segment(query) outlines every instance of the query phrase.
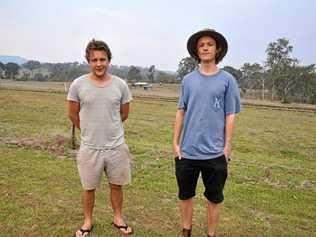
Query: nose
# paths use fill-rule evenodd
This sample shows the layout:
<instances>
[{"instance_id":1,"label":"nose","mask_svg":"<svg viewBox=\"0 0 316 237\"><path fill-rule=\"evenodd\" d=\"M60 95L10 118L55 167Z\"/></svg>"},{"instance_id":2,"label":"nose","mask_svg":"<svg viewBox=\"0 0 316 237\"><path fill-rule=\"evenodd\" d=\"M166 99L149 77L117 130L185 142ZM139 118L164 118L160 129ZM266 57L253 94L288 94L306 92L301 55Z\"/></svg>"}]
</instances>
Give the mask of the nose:
<instances>
[{"instance_id":1,"label":"nose","mask_svg":"<svg viewBox=\"0 0 316 237\"><path fill-rule=\"evenodd\" d=\"M97 60L97 66L100 66L101 65L101 61L99 60Z\"/></svg>"}]
</instances>

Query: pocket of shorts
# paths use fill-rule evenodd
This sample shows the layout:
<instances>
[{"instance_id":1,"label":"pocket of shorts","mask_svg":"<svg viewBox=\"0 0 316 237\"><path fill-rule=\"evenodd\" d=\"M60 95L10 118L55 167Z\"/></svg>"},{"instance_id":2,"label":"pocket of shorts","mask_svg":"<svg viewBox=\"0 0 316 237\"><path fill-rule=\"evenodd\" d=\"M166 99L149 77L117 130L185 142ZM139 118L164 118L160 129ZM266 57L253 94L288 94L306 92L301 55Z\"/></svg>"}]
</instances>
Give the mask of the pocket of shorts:
<instances>
[{"instance_id":1,"label":"pocket of shorts","mask_svg":"<svg viewBox=\"0 0 316 237\"><path fill-rule=\"evenodd\" d=\"M83 159L86 159L83 157L87 157L87 155L84 155L87 153L86 148L82 145L81 145L75 159L77 163L78 164L83 162Z\"/></svg>"},{"instance_id":2,"label":"pocket of shorts","mask_svg":"<svg viewBox=\"0 0 316 237\"><path fill-rule=\"evenodd\" d=\"M223 158L226 165L228 164L228 160L227 162L228 157L227 159L225 155L222 155L222 159Z\"/></svg>"},{"instance_id":3,"label":"pocket of shorts","mask_svg":"<svg viewBox=\"0 0 316 237\"><path fill-rule=\"evenodd\" d=\"M133 160L133 157L131 153L130 152L128 145L125 143L123 145L123 151L130 160Z\"/></svg>"}]
</instances>

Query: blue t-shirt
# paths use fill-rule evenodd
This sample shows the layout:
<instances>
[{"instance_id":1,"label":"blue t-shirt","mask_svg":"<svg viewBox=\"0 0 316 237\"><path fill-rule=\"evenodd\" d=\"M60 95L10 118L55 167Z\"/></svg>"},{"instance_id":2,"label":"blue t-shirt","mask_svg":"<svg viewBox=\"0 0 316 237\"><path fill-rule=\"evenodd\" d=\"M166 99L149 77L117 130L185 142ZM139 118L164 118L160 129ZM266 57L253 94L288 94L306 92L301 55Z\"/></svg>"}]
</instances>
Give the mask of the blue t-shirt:
<instances>
[{"instance_id":1,"label":"blue t-shirt","mask_svg":"<svg viewBox=\"0 0 316 237\"><path fill-rule=\"evenodd\" d=\"M223 153L225 142L225 133L226 115L240 113L240 95L237 83L233 76L227 72L220 70L214 75L209 76L201 74L199 70L195 70L184 77L181 84L181 92L179 102L179 107L185 111L182 137L181 144L181 154L183 158L201 160L211 159L223 155Z\"/></svg>"}]
</instances>

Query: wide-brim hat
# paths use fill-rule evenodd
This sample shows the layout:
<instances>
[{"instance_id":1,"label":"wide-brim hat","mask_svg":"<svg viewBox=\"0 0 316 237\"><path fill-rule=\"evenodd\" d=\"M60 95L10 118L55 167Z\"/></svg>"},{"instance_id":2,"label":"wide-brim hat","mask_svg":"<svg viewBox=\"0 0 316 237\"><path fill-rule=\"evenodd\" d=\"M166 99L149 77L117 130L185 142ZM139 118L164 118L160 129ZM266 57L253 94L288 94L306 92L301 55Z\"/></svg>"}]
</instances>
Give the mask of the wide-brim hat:
<instances>
[{"instance_id":1,"label":"wide-brim hat","mask_svg":"<svg viewBox=\"0 0 316 237\"><path fill-rule=\"evenodd\" d=\"M218 50L219 48L220 50L218 54L217 52L216 59L216 64L220 62L225 56L227 52L228 48L228 44L226 38L221 34L213 29L207 28L197 32L190 36L190 37L187 42L187 48L190 55L197 60L200 61L200 60L197 54L197 43L200 38L205 36L209 36L213 38L216 42Z\"/></svg>"}]
</instances>

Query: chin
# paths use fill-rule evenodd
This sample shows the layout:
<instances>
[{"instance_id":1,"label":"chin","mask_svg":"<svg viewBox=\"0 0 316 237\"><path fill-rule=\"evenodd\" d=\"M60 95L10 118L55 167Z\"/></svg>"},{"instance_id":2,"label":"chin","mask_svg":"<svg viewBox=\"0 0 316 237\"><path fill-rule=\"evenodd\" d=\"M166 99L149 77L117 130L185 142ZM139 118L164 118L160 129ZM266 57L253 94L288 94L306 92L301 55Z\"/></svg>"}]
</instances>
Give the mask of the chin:
<instances>
[{"instance_id":1,"label":"chin","mask_svg":"<svg viewBox=\"0 0 316 237\"><path fill-rule=\"evenodd\" d=\"M212 62L216 60L208 59L210 58L206 59L201 59L201 63L206 63L207 64Z\"/></svg>"},{"instance_id":2,"label":"chin","mask_svg":"<svg viewBox=\"0 0 316 237\"><path fill-rule=\"evenodd\" d=\"M94 75L98 77L102 77L106 74L104 70L104 72L97 73L99 72L94 72Z\"/></svg>"}]
</instances>

